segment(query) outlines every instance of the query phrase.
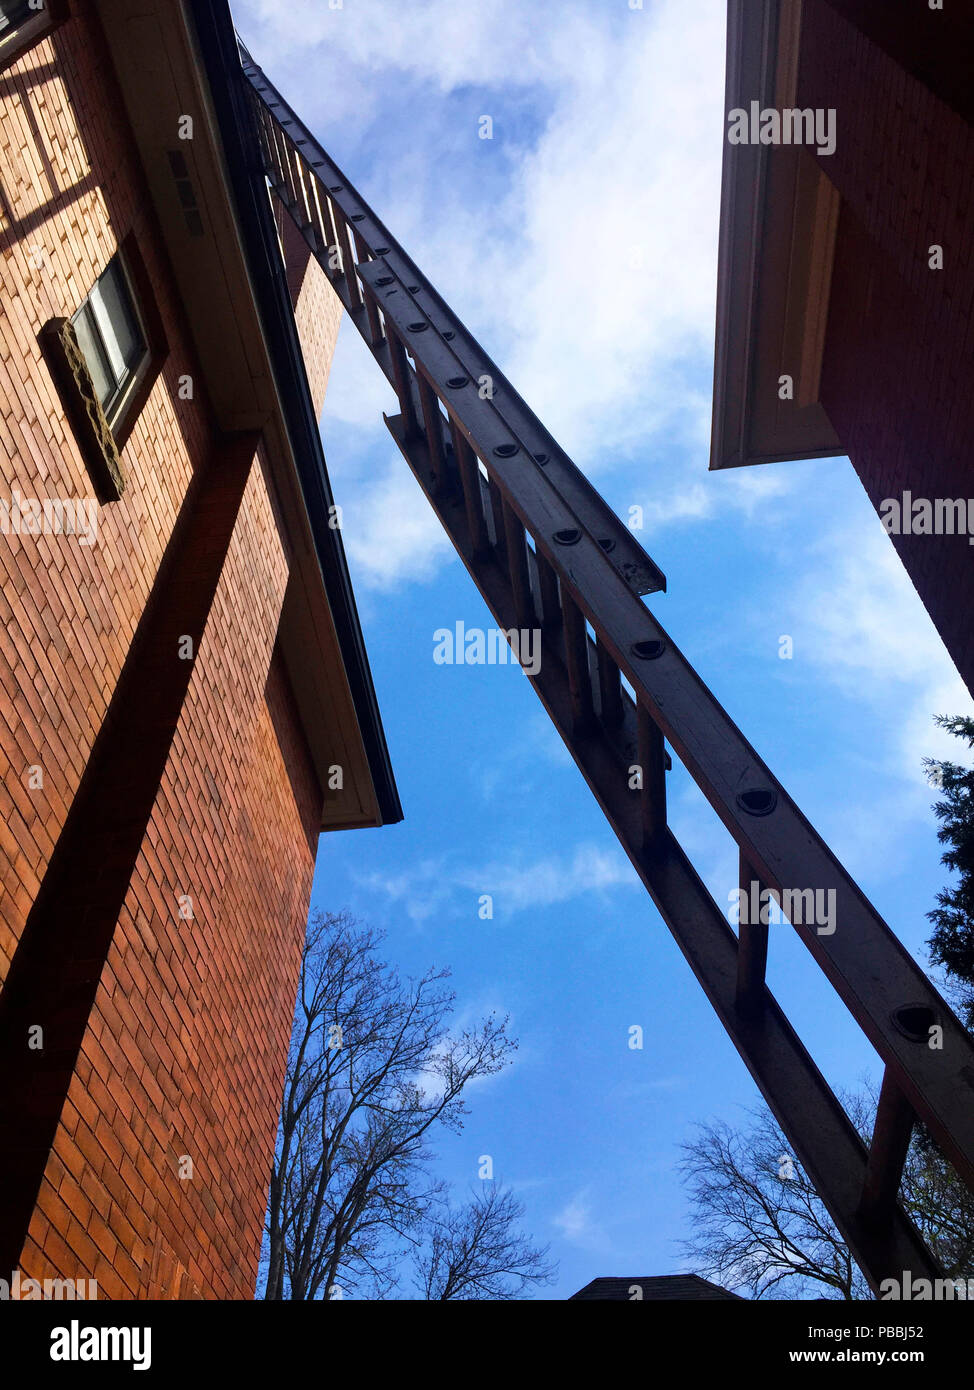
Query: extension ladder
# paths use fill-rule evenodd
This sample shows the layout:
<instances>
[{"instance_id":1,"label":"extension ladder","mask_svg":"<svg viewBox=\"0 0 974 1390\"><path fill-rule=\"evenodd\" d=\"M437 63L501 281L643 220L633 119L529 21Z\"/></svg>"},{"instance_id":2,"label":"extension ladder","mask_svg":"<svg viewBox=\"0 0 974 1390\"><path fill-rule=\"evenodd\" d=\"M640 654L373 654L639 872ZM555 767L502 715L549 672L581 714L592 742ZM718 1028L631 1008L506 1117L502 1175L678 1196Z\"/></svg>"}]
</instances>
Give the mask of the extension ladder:
<instances>
[{"instance_id":1,"label":"extension ladder","mask_svg":"<svg viewBox=\"0 0 974 1390\"><path fill-rule=\"evenodd\" d=\"M542 661L532 684L874 1292L885 1278L936 1277L942 1272L896 1199L914 1121L921 1119L968 1186L974 1190L974 1041L647 608L641 596L666 588L661 571L564 452L242 47L242 68L254 116L255 178L268 184L294 221L398 398L399 412L386 425L501 628L541 629ZM874 1130L868 1149L765 984L768 927L743 921L736 935L666 823L666 742L688 770L739 847L742 889L755 882L777 896L810 888L835 895L837 928L828 935L797 921L794 929L886 1066Z\"/></svg>"}]
</instances>

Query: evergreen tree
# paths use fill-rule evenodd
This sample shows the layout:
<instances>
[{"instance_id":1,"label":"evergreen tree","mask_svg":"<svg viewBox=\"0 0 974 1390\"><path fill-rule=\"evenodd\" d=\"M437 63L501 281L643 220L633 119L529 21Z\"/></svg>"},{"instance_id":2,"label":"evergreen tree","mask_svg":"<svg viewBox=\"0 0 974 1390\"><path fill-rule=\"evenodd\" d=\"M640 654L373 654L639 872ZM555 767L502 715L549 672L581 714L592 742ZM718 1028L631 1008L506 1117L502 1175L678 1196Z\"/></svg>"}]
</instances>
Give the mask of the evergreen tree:
<instances>
[{"instance_id":1,"label":"evergreen tree","mask_svg":"<svg viewBox=\"0 0 974 1390\"><path fill-rule=\"evenodd\" d=\"M974 769L952 762L924 758L929 780L943 795L933 808L941 824L937 837L946 847L941 863L958 875L957 882L937 895L938 907L927 915L936 928L928 942L932 961L944 968L954 992L959 1014L969 1028L974 1028ZM974 718L959 716L936 716L936 723L967 743L968 749L974 749Z\"/></svg>"}]
</instances>

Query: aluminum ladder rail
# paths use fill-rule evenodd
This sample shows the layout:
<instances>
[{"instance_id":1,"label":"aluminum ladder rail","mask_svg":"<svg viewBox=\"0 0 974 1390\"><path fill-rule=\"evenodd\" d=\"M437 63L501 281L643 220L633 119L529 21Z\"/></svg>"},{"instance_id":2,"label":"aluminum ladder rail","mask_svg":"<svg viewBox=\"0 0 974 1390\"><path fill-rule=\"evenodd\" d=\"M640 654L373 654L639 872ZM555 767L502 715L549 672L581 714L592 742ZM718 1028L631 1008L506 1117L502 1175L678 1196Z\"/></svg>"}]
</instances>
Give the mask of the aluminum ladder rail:
<instances>
[{"instance_id":1,"label":"aluminum ladder rail","mask_svg":"<svg viewBox=\"0 0 974 1390\"><path fill-rule=\"evenodd\" d=\"M254 119L255 179L270 186L291 216L398 397L400 412L385 423L500 627L541 630L541 670L529 678L658 909L875 1293L885 1278L940 1277L940 1267L896 1199L914 1121L920 1117L968 1186L974 1191L974 1041L641 600L641 595L665 588L664 577L627 528L579 472L243 48L242 69ZM794 928L885 1065L877 1117L868 1149L765 984L768 927L743 924L736 935L666 823L665 741L684 764L739 847L742 887L756 881L780 896L785 889L834 890L838 921L831 936L797 922ZM642 787L630 788L630 769L642 768Z\"/></svg>"}]
</instances>

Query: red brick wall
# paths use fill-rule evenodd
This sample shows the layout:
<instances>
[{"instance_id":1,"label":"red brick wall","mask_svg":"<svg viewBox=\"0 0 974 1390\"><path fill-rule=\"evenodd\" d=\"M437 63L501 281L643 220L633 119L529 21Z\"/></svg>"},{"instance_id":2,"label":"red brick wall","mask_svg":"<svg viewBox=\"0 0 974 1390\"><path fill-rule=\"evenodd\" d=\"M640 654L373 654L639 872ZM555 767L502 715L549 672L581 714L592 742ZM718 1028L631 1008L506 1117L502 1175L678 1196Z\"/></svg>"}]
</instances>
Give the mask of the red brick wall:
<instances>
[{"instance_id":1,"label":"red brick wall","mask_svg":"<svg viewBox=\"0 0 974 1390\"><path fill-rule=\"evenodd\" d=\"M324 798L304 732L299 720L294 696L279 648L275 648L265 689L265 699L291 781L292 790L311 851L315 854L321 823L321 812Z\"/></svg>"},{"instance_id":2,"label":"red brick wall","mask_svg":"<svg viewBox=\"0 0 974 1390\"><path fill-rule=\"evenodd\" d=\"M204 402L179 402L175 380L194 367L147 210L148 204L98 29L81 17L71 21L2 74L0 93L0 177L5 199L0 237L0 466L3 496L82 498L94 496L91 484L40 352L37 334L49 317L73 313L128 231L134 231L154 285L170 348L164 368L122 454L129 485L120 502L99 510L98 545L86 548L69 536L0 535L0 680L3 684L0 732L0 848L9 861L0 894L0 973L6 968L110 698L190 477L205 455L211 433ZM44 771L44 790L27 791L26 768L39 763Z\"/></svg>"},{"instance_id":3,"label":"red brick wall","mask_svg":"<svg viewBox=\"0 0 974 1390\"><path fill-rule=\"evenodd\" d=\"M316 416L321 414L343 307L318 262L312 257L307 243L282 205L275 201L275 213L287 269L287 276L306 365Z\"/></svg>"},{"instance_id":4,"label":"red brick wall","mask_svg":"<svg viewBox=\"0 0 974 1390\"><path fill-rule=\"evenodd\" d=\"M301 944L311 887L317 791L282 669L269 674L288 567L261 458L251 472L164 776L104 972L21 1262L29 1276L95 1277L107 1297L252 1297ZM0 89L0 173L7 209L0 246L0 496L87 497L93 492L40 354L36 334L49 316L72 313L123 237L134 231L151 279L170 352L123 453L129 483L121 501L99 510L98 542L88 549L69 536L0 536L0 811L0 979L5 973L106 709L190 479L213 445L206 403L178 400L176 378L194 370L193 356L96 24L83 12L3 74ZM43 767L44 790L27 790L26 768ZM180 916L180 895L191 899L192 918Z\"/></svg>"},{"instance_id":5,"label":"red brick wall","mask_svg":"<svg viewBox=\"0 0 974 1390\"><path fill-rule=\"evenodd\" d=\"M822 380L822 401L874 505L910 490L915 497L974 499L974 183L974 129L823 0L807 0L804 11L797 105L837 109L836 153L817 158L843 197ZM894 537L899 554L966 682L974 690L974 551L966 537ZM919 43L928 25L927 46L936 52L938 13L920 5L913 14ZM928 247L944 247L944 270L929 268Z\"/></svg>"},{"instance_id":6,"label":"red brick wall","mask_svg":"<svg viewBox=\"0 0 974 1390\"><path fill-rule=\"evenodd\" d=\"M260 471L254 469L158 799L108 962L35 1217L24 1268L38 1279L70 1260L95 1277L108 1297L174 1297L173 1274L187 1289L222 1298L252 1296L303 927L310 895L313 861L273 722L287 719L277 707L273 716L262 698L287 571L278 540L270 528L268 500ZM191 896L192 921L179 918L181 894ZM252 594L269 586L269 603L255 610ZM192 1179L179 1177L182 1156L192 1159Z\"/></svg>"}]
</instances>

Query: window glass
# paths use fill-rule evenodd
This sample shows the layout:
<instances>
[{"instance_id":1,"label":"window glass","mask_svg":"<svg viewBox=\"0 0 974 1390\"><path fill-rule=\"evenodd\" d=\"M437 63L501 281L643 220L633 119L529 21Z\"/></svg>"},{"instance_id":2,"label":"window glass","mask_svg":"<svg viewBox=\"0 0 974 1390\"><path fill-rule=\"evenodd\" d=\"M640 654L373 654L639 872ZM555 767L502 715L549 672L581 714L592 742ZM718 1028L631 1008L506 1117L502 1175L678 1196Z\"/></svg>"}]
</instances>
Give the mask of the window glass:
<instances>
[{"instance_id":1,"label":"window glass","mask_svg":"<svg viewBox=\"0 0 974 1390\"><path fill-rule=\"evenodd\" d=\"M113 261L92 290L90 301L103 342L117 380L120 383L141 357L144 346L139 328L132 311L127 286L117 262Z\"/></svg>"},{"instance_id":2,"label":"window glass","mask_svg":"<svg viewBox=\"0 0 974 1390\"><path fill-rule=\"evenodd\" d=\"M108 415L124 394L126 386L148 350L132 301L127 281L117 256L102 274L73 320L78 339L104 410Z\"/></svg>"},{"instance_id":3,"label":"window glass","mask_svg":"<svg viewBox=\"0 0 974 1390\"><path fill-rule=\"evenodd\" d=\"M116 382L100 344L98 333L87 305L83 307L73 322L80 347L84 356L103 409L116 391Z\"/></svg>"},{"instance_id":4,"label":"window glass","mask_svg":"<svg viewBox=\"0 0 974 1390\"><path fill-rule=\"evenodd\" d=\"M0 38L27 20L37 15L40 11L32 10L27 0L0 0Z\"/></svg>"}]
</instances>

